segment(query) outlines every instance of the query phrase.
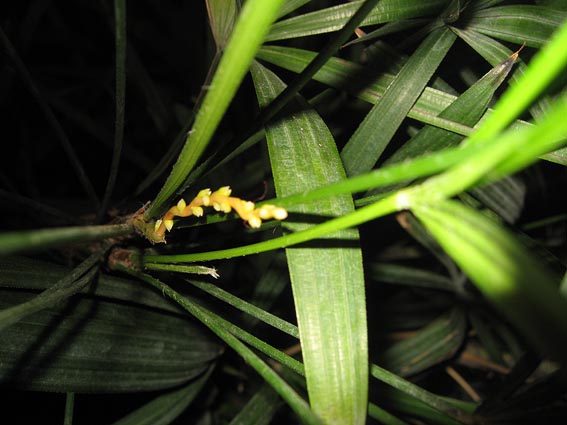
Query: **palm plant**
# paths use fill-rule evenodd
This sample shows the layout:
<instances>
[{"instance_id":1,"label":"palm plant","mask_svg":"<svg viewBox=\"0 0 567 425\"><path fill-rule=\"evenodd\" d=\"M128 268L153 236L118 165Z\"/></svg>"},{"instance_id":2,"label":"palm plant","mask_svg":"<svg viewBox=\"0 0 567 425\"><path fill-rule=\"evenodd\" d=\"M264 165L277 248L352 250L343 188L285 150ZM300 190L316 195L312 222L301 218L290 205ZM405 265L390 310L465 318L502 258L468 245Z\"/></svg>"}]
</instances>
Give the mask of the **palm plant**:
<instances>
[{"instance_id":1,"label":"palm plant","mask_svg":"<svg viewBox=\"0 0 567 425\"><path fill-rule=\"evenodd\" d=\"M35 0L2 14L0 37L7 62L3 69L5 133L12 137L3 157L0 256L0 378L3 394L22 421L38 418L36 407L60 405L60 411L42 419L48 422L140 424L192 423L377 423L488 424L560 420L565 409L565 360L567 356L567 282L565 271L565 211L558 201L567 163L567 96L564 72L567 62L567 8L562 1L442 0L370 0L345 2L297 0L211 0L174 5L115 2L78 2L67 8Z\"/></svg>"}]
</instances>

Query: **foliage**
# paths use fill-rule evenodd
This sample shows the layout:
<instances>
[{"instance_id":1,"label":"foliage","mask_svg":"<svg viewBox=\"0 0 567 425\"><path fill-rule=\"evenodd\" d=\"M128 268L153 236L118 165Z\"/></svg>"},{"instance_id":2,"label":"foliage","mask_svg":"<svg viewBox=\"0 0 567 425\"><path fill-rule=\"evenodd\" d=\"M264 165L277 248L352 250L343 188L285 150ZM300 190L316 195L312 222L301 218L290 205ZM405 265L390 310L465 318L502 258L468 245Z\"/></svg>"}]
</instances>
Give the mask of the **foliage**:
<instances>
[{"instance_id":1,"label":"foliage","mask_svg":"<svg viewBox=\"0 0 567 425\"><path fill-rule=\"evenodd\" d=\"M565 414L567 341L566 214L561 198L567 163L567 12L561 1L447 0L366 0L362 1L300 0L216 0L170 3L112 1L62 4L34 0L1 10L0 31L5 144L1 170L0 297L0 382L7 417L17 415L20 422L121 424L216 423L435 424L560 423Z\"/></svg>"}]
</instances>

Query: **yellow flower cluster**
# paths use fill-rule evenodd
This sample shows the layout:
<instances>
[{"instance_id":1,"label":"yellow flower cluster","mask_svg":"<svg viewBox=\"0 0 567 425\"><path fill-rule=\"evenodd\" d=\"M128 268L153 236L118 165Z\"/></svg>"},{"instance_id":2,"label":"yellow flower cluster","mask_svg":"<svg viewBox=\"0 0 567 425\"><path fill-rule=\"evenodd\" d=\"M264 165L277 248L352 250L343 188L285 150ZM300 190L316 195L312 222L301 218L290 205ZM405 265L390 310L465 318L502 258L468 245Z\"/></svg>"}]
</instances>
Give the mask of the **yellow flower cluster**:
<instances>
[{"instance_id":1,"label":"yellow flower cluster","mask_svg":"<svg viewBox=\"0 0 567 425\"><path fill-rule=\"evenodd\" d=\"M257 208L253 202L230 196L232 189L228 186L224 186L213 192L209 189L201 190L193 200L188 204L182 197L176 205L169 209L163 217L155 222L155 233L160 236L164 235L166 230L170 232L174 224L173 217L203 216L204 212L203 207L207 207L211 206L217 211L228 213L233 210L245 221L253 228L259 228L263 220L273 219L280 220L287 218L287 211L283 208L277 207L273 205L263 205Z\"/></svg>"}]
</instances>

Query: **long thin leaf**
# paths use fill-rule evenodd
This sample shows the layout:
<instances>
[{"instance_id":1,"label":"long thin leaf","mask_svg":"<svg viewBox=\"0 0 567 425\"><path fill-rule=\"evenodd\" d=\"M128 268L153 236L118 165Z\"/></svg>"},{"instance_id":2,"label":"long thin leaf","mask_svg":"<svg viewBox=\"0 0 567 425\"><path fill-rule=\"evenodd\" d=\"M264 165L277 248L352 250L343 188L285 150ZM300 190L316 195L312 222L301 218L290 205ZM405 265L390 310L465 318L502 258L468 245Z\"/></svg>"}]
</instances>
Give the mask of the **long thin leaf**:
<instances>
[{"instance_id":1,"label":"long thin leaf","mask_svg":"<svg viewBox=\"0 0 567 425\"><path fill-rule=\"evenodd\" d=\"M339 246L332 250L317 246L286 250L294 295L310 401L313 408L326 422L361 423L365 421L367 405L367 345L363 274L360 251L357 245L358 235L356 231L339 232L329 236L337 239ZM309 187L313 188L344 178L344 173L332 136L322 121L313 111L305 110L268 127L266 131L276 189L279 196L285 196ZM253 64L252 73L260 105L265 107L285 86L277 77L259 64ZM299 206L294 210L302 214L339 215L353 211L352 199L343 196L312 204ZM288 229L295 231L308 228L307 224L285 224ZM299 107L305 108L302 102L298 102ZM348 247L340 246L346 243Z\"/></svg>"},{"instance_id":2,"label":"long thin leaf","mask_svg":"<svg viewBox=\"0 0 567 425\"><path fill-rule=\"evenodd\" d=\"M397 285L406 285L431 289L450 291L455 291L455 286L449 277L432 272L414 267L383 263L370 263L367 267L369 277L380 282L385 282Z\"/></svg>"},{"instance_id":3,"label":"long thin leaf","mask_svg":"<svg viewBox=\"0 0 567 425\"><path fill-rule=\"evenodd\" d=\"M534 47L542 47L550 37L553 32L560 27L567 17L567 13L557 10L540 6L530 5L508 5L506 6L494 7L476 11L471 19L467 20L466 29L471 29L492 37L520 44L524 43L529 46Z\"/></svg>"},{"instance_id":4,"label":"long thin leaf","mask_svg":"<svg viewBox=\"0 0 567 425\"><path fill-rule=\"evenodd\" d=\"M310 2L312 0L287 0L282 6L278 13L278 18L286 15L292 12L306 4Z\"/></svg>"},{"instance_id":5,"label":"long thin leaf","mask_svg":"<svg viewBox=\"0 0 567 425\"><path fill-rule=\"evenodd\" d=\"M476 143L496 134L514 121L549 85L567 65L567 51L564 47L567 43L567 20L554 34L544 49L540 50L530 63L524 74L518 80L501 98L495 108L495 112L491 114L479 129L466 143Z\"/></svg>"},{"instance_id":6,"label":"long thin leaf","mask_svg":"<svg viewBox=\"0 0 567 425\"><path fill-rule=\"evenodd\" d=\"M514 53L510 49L496 40L470 29L465 30L452 27L451 28L456 34L488 62L493 66L496 66L510 56ZM549 100L546 96L542 96L535 104L530 107L530 111L535 118L540 117L548 107ZM526 66L520 59L515 70L510 76L509 83L514 83L525 70Z\"/></svg>"},{"instance_id":7,"label":"long thin leaf","mask_svg":"<svg viewBox=\"0 0 567 425\"><path fill-rule=\"evenodd\" d=\"M231 35L237 15L237 6L235 0L207 0L206 3L211 29L218 51L222 51L225 47Z\"/></svg>"},{"instance_id":8,"label":"long thin leaf","mask_svg":"<svg viewBox=\"0 0 567 425\"><path fill-rule=\"evenodd\" d=\"M270 325L296 338L300 336L297 327L282 319L235 296L214 285L204 282L194 281L192 280L188 282L211 295L223 301L260 320L265 323Z\"/></svg>"},{"instance_id":9,"label":"long thin leaf","mask_svg":"<svg viewBox=\"0 0 567 425\"><path fill-rule=\"evenodd\" d=\"M470 415L465 411L455 406L436 395L428 391L423 389L416 385L372 363L370 371L373 377L423 402L427 405L465 424L472 423Z\"/></svg>"},{"instance_id":10,"label":"long thin leaf","mask_svg":"<svg viewBox=\"0 0 567 425\"><path fill-rule=\"evenodd\" d=\"M490 140L495 142L491 144L482 138L480 145L486 148L442 174L431 178L421 185L415 186L406 192L402 191L398 195L399 202L407 208L412 202L411 198L416 194L420 201L447 198L458 194L476 185L481 181L494 180L518 171L537 160L538 156L542 153L564 145L567 140L567 123L563 118L567 112L567 91L554 104L546 116L535 126L518 131L509 129L499 137ZM495 123L484 133L490 133L498 128L499 124ZM469 138L465 143L469 146L473 138ZM486 127L484 125L479 132ZM475 141L479 141L478 136Z\"/></svg>"},{"instance_id":11,"label":"long thin leaf","mask_svg":"<svg viewBox=\"0 0 567 425\"><path fill-rule=\"evenodd\" d=\"M340 5L291 18L276 23L272 27L265 41L272 41L307 36L335 31L342 28L360 6L363 1L352 1ZM361 24L361 26L370 25L411 18L431 15L441 10L448 0L432 0L425 2L408 2L404 0L382 0Z\"/></svg>"},{"instance_id":12,"label":"long thin leaf","mask_svg":"<svg viewBox=\"0 0 567 425\"><path fill-rule=\"evenodd\" d=\"M211 366L208 371L179 389L160 395L144 405L117 421L112 425L167 425L174 421L195 399L209 379L214 368Z\"/></svg>"},{"instance_id":13,"label":"long thin leaf","mask_svg":"<svg viewBox=\"0 0 567 425\"><path fill-rule=\"evenodd\" d=\"M441 112L438 116L473 128L486 110L496 91L511 70L517 55L513 55L493 68L462 94L455 99L448 107ZM435 127L427 126L422 129L383 163L388 164L399 162L452 146L457 145L463 138L459 135Z\"/></svg>"},{"instance_id":14,"label":"long thin leaf","mask_svg":"<svg viewBox=\"0 0 567 425\"><path fill-rule=\"evenodd\" d=\"M407 423L397 418L385 410L373 403L369 403L368 410L369 416L377 420L381 423L385 425L407 425Z\"/></svg>"},{"instance_id":15,"label":"long thin leaf","mask_svg":"<svg viewBox=\"0 0 567 425\"><path fill-rule=\"evenodd\" d=\"M411 376L453 357L464 341L466 334L466 316L462 310L455 308L451 312L440 317L419 331L414 335L395 344L379 355L381 365L393 373L402 376Z\"/></svg>"},{"instance_id":16,"label":"long thin leaf","mask_svg":"<svg viewBox=\"0 0 567 425\"><path fill-rule=\"evenodd\" d=\"M427 37L410 58L386 90L383 96L367 115L343 149L341 155L347 174L356 175L369 171L374 165L388 144L427 84L433 74L455 41L456 37L449 28L443 26L434 31Z\"/></svg>"},{"instance_id":17,"label":"long thin leaf","mask_svg":"<svg viewBox=\"0 0 567 425\"><path fill-rule=\"evenodd\" d=\"M267 385L263 385L256 393L232 420L229 425L267 425L271 423L273 418L281 404L281 401L276 392Z\"/></svg>"},{"instance_id":18,"label":"long thin leaf","mask_svg":"<svg viewBox=\"0 0 567 425\"><path fill-rule=\"evenodd\" d=\"M115 52L116 97L113 153L107 183L103 197L97 216L99 223L105 213L110 201L116 181L121 157L124 134L125 112L126 78L126 48L127 44L126 27L126 0L114 0L115 28Z\"/></svg>"}]
</instances>

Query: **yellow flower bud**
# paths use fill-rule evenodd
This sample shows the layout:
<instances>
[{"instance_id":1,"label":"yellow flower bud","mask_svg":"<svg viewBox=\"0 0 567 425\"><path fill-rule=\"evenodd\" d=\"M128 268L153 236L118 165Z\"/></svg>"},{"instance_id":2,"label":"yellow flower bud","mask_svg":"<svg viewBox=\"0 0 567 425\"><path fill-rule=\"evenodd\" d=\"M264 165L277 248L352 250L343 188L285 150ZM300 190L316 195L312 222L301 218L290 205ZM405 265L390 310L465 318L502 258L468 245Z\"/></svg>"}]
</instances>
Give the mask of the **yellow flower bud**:
<instances>
[{"instance_id":1,"label":"yellow flower bud","mask_svg":"<svg viewBox=\"0 0 567 425\"><path fill-rule=\"evenodd\" d=\"M214 193L223 196L230 196L232 191L230 187L231 186L225 186L220 188Z\"/></svg>"},{"instance_id":2,"label":"yellow flower bud","mask_svg":"<svg viewBox=\"0 0 567 425\"><path fill-rule=\"evenodd\" d=\"M179 213L183 213L186 207L186 203L184 199L182 198L178 201L177 206L177 208L179 212Z\"/></svg>"},{"instance_id":3,"label":"yellow flower bud","mask_svg":"<svg viewBox=\"0 0 567 425\"><path fill-rule=\"evenodd\" d=\"M191 207L192 214L197 217L199 217L203 216L204 212L203 208L201 207Z\"/></svg>"},{"instance_id":4,"label":"yellow flower bud","mask_svg":"<svg viewBox=\"0 0 567 425\"><path fill-rule=\"evenodd\" d=\"M163 223L168 231L171 231L172 227L173 227L174 221L170 219L167 219L163 221Z\"/></svg>"},{"instance_id":5,"label":"yellow flower bud","mask_svg":"<svg viewBox=\"0 0 567 425\"><path fill-rule=\"evenodd\" d=\"M253 216L249 218L248 222L251 228L260 228L261 226L262 221L259 217L255 216Z\"/></svg>"}]
</instances>

